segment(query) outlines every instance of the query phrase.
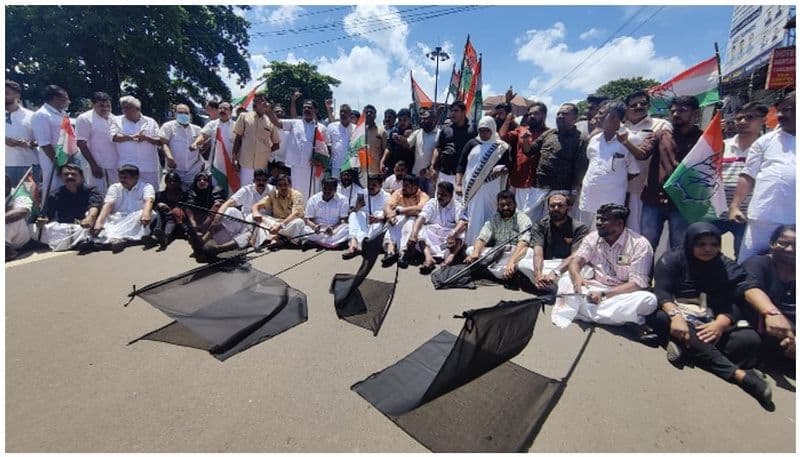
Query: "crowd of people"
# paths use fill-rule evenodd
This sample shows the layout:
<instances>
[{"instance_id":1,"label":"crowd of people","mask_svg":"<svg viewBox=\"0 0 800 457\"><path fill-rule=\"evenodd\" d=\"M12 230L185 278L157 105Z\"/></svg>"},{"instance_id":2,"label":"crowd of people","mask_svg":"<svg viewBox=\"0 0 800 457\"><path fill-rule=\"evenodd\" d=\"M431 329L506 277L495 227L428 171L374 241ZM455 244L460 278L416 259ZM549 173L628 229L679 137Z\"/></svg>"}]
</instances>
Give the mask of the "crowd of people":
<instances>
[{"instance_id":1,"label":"crowd of people","mask_svg":"<svg viewBox=\"0 0 800 457\"><path fill-rule=\"evenodd\" d=\"M303 100L300 116L295 112L302 93L292 94L288 112L257 93L250 111L237 110L228 102L209 101L204 108L210 119L203 127L193 124L189 105L177 104L173 118L162 125L142 114L142 101L128 95L118 99L122 115L112 115L112 99L102 91L91 95L92 108L74 121L79 153L56 170L56 146L70 100L64 88L48 85L42 93L43 105L34 113L22 106L20 84L6 81L6 260L14 258L22 247L41 242L56 251L109 249L116 253L133 243L163 250L176 238L186 239L199 262L214 262L222 252L254 248L310 247L341 250L345 260L359 256L364 239L383 236L383 267L418 265L420 273L476 262L494 279L533 293L580 300L576 319L606 325L632 325L641 341L663 345L672 364L693 363L741 387L770 409L771 389L757 366L766 361L787 362L793 371L795 352L795 187L796 181L795 92L788 92L776 104L779 126L770 132L764 128L768 107L752 101L735 113L736 134L725 140L722 177L729 210L714 221L689 223L662 186L704 133L697 124L701 107L693 96L678 96L670 102L668 119L651 118L649 93L637 90L619 101L591 95L583 119L573 102L559 106L554 128L546 126L547 105L536 102L520 120L511 114L511 105L503 102L471 126L463 101L452 102L447 120L439 125L437 114L421 108L417 127L409 109L386 110L379 126L375 106L364 105L366 153L357 169L350 166L350 145L359 114L343 103L336 114L327 102L325 124L314 100ZM41 209L12 186L32 174L43 195ZM722 233L733 234L735 259L721 254ZM658 260L653 256L665 231L670 249Z\"/></svg>"}]
</instances>

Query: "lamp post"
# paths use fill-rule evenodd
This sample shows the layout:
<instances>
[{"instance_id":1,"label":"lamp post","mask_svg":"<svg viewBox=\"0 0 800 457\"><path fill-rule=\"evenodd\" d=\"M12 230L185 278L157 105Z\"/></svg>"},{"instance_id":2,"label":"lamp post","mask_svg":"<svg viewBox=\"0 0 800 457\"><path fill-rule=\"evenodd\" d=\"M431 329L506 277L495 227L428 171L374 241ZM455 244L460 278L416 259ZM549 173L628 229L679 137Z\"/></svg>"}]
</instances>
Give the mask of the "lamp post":
<instances>
[{"instance_id":1,"label":"lamp post","mask_svg":"<svg viewBox=\"0 0 800 457\"><path fill-rule=\"evenodd\" d=\"M438 45L434 50L426 54L428 58L436 62L435 73L435 85L433 106L434 112L438 114L436 103L437 102L438 88L438 82L439 62L443 62L448 60L450 56Z\"/></svg>"}]
</instances>

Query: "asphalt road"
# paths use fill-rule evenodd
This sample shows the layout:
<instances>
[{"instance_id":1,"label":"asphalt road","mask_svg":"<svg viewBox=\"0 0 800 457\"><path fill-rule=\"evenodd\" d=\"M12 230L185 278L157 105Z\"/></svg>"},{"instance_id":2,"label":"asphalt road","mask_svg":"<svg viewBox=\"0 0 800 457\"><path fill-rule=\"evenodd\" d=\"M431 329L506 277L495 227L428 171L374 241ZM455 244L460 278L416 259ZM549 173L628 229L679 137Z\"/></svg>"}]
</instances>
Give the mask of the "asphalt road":
<instances>
[{"instance_id":1,"label":"asphalt road","mask_svg":"<svg viewBox=\"0 0 800 457\"><path fill-rule=\"evenodd\" d=\"M400 271L398 291L379 336L336 319L328 287L334 272L354 272L359 261L342 262L338 253L328 252L279 276L309 296L309 321L222 363L200 350L147 341L126 343L169 322L168 318L138 298L123 308L132 284L141 286L198 266L188 257L189 247L179 240L162 253L133 247L118 255L102 252L81 257L73 253L36 255L6 265L6 450L12 452L212 452L229 451L282 452L286 451L417 452L426 450L351 390L350 385L398 360L443 329L457 334L463 321L451 318L467 309L490 306L502 299L521 299L526 294L495 286L476 289L438 291L413 268ZM530 451L649 452L794 452L796 448L796 399L793 384L779 377L773 392L777 411L768 413L740 389L698 369L675 370L665 359L664 350L647 347L598 327L560 399L538 435ZM532 341L514 362L552 378L563 377L588 334L575 324L561 331L550 323L549 307L537 324ZM315 253L286 250L255 259L254 267L272 274ZM392 280L393 270L377 268L376 279Z\"/></svg>"}]
</instances>

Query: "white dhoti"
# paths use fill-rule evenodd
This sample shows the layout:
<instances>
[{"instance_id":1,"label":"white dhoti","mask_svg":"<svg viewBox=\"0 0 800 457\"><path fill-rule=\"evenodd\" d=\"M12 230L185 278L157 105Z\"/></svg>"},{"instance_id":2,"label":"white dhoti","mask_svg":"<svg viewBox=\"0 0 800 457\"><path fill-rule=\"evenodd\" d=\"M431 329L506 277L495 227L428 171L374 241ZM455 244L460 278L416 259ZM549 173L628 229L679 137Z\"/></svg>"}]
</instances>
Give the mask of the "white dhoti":
<instances>
[{"instance_id":1,"label":"white dhoti","mask_svg":"<svg viewBox=\"0 0 800 457\"><path fill-rule=\"evenodd\" d=\"M641 192L638 193L628 192L628 207L630 211L626 223L626 227L637 233L641 233L641 217L643 204L641 198Z\"/></svg>"},{"instance_id":2,"label":"white dhoti","mask_svg":"<svg viewBox=\"0 0 800 457\"><path fill-rule=\"evenodd\" d=\"M497 195L502 189L501 185L504 185L504 179L496 179L482 185L468 203L467 213L469 217L469 222L465 238L465 242L469 245L473 245L484 223L494 215L497 211Z\"/></svg>"},{"instance_id":3,"label":"white dhoti","mask_svg":"<svg viewBox=\"0 0 800 457\"><path fill-rule=\"evenodd\" d=\"M507 245L504 249L502 254L499 259L488 266L488 270L498 279L504 279L503 271L511 258L516 245ZM524 256L519 262L516 269L533 282L534 280L534 251L531 247L527 248ZM466 256L471 255L474 249L472 245L466 249ZM485 247L480 255L485 255L487 251L493 249L492 247Z\"/></svg>"},{"instance_id":4,"label":"white dhoti","mask_svg":"<svg viewBox=\"0 0 800 457\"><path fill-rule=\"evenodd\" d=\"M515 199L518 210L524 213L535 223L539 221L543 218L546 211L544 209L546 198L550 190L546 189L541 189L532 187L528 188L514 188L510 188L515 194Z\"/></svg>"},{"instance_id":5,"label":"white dhoti","mask_svg":"<svg viewBox=\"0 0 800 457\"><path fill-rule=\"evenodd\" d=\"M65 251L73 248L82 241L89 240L91 236L88 229L81 227L79 224L69 223L49 222L42 227L39 241L46 244L54 251ZM39 237L39 228L34 224L33 229L35 236Z\"/></svg>"},{"instance_id":6,"label":"white dhoti","mask_svg":"<svg viewBox=\"0 0 800 457\"><path fill-rule=\"evenodd\" d=\"M96 178L90 172L85 175L86 185L89 186L94 186L104 196L111 184L119 182L117 169L111 168L103 168L103 176Z\"/></svg>"},{"instance_id":7,"label":"white dhoti","mask_svg":"<svg viewBox=\"0 0 800 457\"><path fill-rule=\"evenodd\" d=\"M328 249L336 247L342 243L347 241L349 237L349 228L347 224L340 224L334 229L333 233L329 235L323 232L317 233L312 233L314 232L310 227L306 225L303 230L310 235L306 237L307 240L320 246Z\"/></svg>"},{"instance_id":8,"label":"white dhoti","mask_svg":"<svg viewBox=\"0 0 800 457\"><path fill-rule=\"evenodd\" d=\"M263 218L260 225L265 228L255 228L255 246L260 246L266 242L272 240L273 236L269 231L273 229L276 225L280 225L282 223L282 219L277 219L270 216L262 216ZM287 238L294 238L302 234L306 226L302 219L294 219L278 231L278 234ZM253 222L252 215L248 215L246 220ZM292 240L295 244L300 242L298 240Z\"/></svg>"},{"instance_id":9,"label":"white dhoti","mask_svg":"<svg viewBox=\"0 0 800 457\"><path fill-rule=\"evenodd\" d=\"M6 233L5 238L6 243L15 249L21 248L31 240L31 229L27 223L25 218L13 222L5 224Z\"/></svg>"},{"instance_id":10,"label":"white dhoti","mask_svg":"<svg viewBox=\"0 0 800 457\"><path fill-rule=\"evenodd\" d=\"M366 238L371 238L381 230L383 223L378 223L368 224L367 210L362 210L351 212L348 218L348 237L357 241L359 250L361 247L362 241ZM376 212L376 217L382 217L382 212Z\"/></svg>"},{"instance_id":11,"label":"white dhoti","mask_svg":"<svg viewBox=\"0 0 800 457\"><path fill-rule=\"evenodd\" d=\"M447 238L453 231L455 227L444 227L437 224L427 224L422 227L419 234L419 239L429 247L434 258L444 258L450 254L450 252L446 245ZM464 235L462 233L459 238L463 239Z\"/></svg>"},{"instance_id":12,"label":"white dhoti","mask_svg":"<svg viewBox=\"0 0 800 457\"><path fill-rule=\"evenodd\" d=\"M321 180L323 175L318 176L313 176L314 170L309 164L304 166L291 166L291 175L292 187L300 192L303 196L304 201L307 202L309 198L321 190Z\"/></svg>"},{"instance_id":13,"label":"white dhoti","mask_svg":"<svg viewBox=\"0 0 800 457\"><path fill-rule=\"evenodd\" d=\"M586 300L581 300L575 318L583 321L609 325L618 325L629 323L644 324L646 316L654 312L658 305L656 296L650 292L642 290L618 295L604 299L598 304L591 303ZM569 275L564 275L558 282L558 295L574 293L574 288ZM581 293L598 292L613 288L588 279Z\"/></svg>"},{"instance_id":14,"label":"white dhoti","mask_svg":"<svg viewBox=\"0 0 800 457\"><path fill-rule=\"evenodd\" d=\"M223 217L220 221L221 227L213 233L213 240L219 247L234 240L238 247L243 248L247 246L249 242L251 234L250 226L242 222L229 218ZM224 214L233 218L244 219L241 211L235 208L227 208Z\"/></svg>"},{"instance_id":15,"label":"white dhoti","mask_svg":"<svg viewBox=\"0 0 800 457\"><path fill-rule=\"evenodd\" d=\"M205 162L201 159L192 164L190 168L186 170L175 169L174 171L179 175L184 188L190 187L194 181L195 176L203 171Z\"/></svg>"},{"instance_id":16,"label":"white dhoti","mask_svg":"<svg viewBox=\"0 0 800 457\"><path fill-rule=\"evenodd\" d=\"M389 242L394 243L398 252L405 252L406 246L412 232L416 217L402 216L398 216L396 224L389 227L388 231L389 237L389 241L384 241L384 245Z\"/></svg>"},{"instance_id":17,"label":"white dhoti","mask_svg":"<svg viewBox=\"0 0 800 457\"><path fill-rule=\"evenodd\" d=\"M108 243L112 240L140 240L144 237L150 234L150 229L149 224L145 225L141 224L142 209L131 213L113 213L108 216L104 224L103 229L98 238L98 243ZM151 221L158 221L158 215L155 211L151 211Z\"/></svg>"}]
</instances>

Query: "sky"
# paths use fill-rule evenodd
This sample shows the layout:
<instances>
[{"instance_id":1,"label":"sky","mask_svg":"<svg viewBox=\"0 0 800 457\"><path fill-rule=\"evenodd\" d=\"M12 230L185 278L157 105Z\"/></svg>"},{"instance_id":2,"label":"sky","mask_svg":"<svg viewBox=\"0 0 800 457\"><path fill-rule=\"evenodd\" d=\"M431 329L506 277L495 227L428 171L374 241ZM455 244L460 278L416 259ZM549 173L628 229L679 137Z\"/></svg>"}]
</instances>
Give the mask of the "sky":
<instances>
[{"instance_id":1,"label":"sky","mask_svg":"<svg viewBox=\"0 0 800 457\"><path fill-rule=\"evenodd\" d=\"M238 12L251 22L250 66L254 76L262 74L262 66L275 59L292 63L303 61L317 65L319 71L339 79L342 84L332 89L336 104L347 103L357 110L369 103L377 107L381 118L383 109L406 107L411 101L409 71L429 96L434 99L435 63L424 55L439 45L451 56L439 66L438 100L444 99L454 61L459 66L468 32L476 50L483 55L483 97L501 94L510 86L523 97L544 102L549 106L548 123L554 126L554 114L559 103L579 101L605 83L616 78L640 76L664 81L691 66L714 55L714 43L718 42L723 65L733 6L520 6L406 5L363 5L294 6L262 5ZM227 77L227 81L235 97L250 89L236 86L234 77Z\"/></svg>"}]
</instances>

